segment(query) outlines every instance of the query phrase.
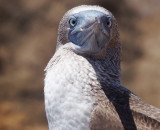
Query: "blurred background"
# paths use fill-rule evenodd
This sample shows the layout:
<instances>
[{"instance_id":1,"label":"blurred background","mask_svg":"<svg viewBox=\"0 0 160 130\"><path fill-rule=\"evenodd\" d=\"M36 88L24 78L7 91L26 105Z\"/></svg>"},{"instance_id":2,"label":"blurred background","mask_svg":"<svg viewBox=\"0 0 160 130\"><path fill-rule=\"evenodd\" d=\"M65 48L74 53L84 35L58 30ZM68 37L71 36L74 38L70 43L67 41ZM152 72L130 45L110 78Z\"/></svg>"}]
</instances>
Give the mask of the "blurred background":
<instances>
[{"instance_id":1,"label":"blurred background","mask_svg":"<svg viewBox=\"0 0 160 130\"><path fill-rule=\"evenodd\" d=\"M122 75L121 80L124 86L130 89L147 102L155 106L160 107L160 25L160 19L159 15L160 9L160 0L121 0L119 3L119 0L72 0L68 1L62 0L28 0L24 1L18 0L0 0L0 130L48 130L44 108L43 89L44 71L43 71L49 60L53 56L55 49L58 25L60 20L66 11L75 6L83 4L89 4L100 5L111 11L117 19L120 27L122 46Z\"/></svg>"}]
</instances>

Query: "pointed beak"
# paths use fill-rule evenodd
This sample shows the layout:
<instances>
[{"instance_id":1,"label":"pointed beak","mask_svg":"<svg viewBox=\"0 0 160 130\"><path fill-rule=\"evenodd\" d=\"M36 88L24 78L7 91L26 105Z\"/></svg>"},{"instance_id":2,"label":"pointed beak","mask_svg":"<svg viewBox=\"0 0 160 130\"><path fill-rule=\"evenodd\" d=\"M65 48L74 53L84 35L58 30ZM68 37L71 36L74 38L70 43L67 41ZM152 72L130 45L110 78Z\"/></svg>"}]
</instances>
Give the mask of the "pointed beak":
<instances>
[{"instance_id":1,"label":"pointed beak","mask_svg":"<svg viewBox=\"0 0 160 130\"><path fill-rule=\"evenodd\" d=\"M95 34L96 32L96 31L100 30L101 31L108 37L109 37L109 33L108 32L105 28L103 23L101 21L99 17L95 17L95 21L93 26Z\"/></svg>"},{"instance_id":2,"label":"pointed beak","mask_svg":"<svg viewBox=\"0 0 160 130\"><path fill-rule=\"evenodd\" d=\"M107 15L100 12L94 12L94 14L91 10L91 12L85 13L83 12L82 16L84 17L79 18L79 20L77 24L78 25L74 27L76 28L72 28L70 29L69 38L72 43L75 44L75 50L79 50L78 51L90 54L94 54L97 53L103 49L108 42L110 37L110 28L107 27L107 24L106 24L109 18Z\"/></svg>"}]
</instances>

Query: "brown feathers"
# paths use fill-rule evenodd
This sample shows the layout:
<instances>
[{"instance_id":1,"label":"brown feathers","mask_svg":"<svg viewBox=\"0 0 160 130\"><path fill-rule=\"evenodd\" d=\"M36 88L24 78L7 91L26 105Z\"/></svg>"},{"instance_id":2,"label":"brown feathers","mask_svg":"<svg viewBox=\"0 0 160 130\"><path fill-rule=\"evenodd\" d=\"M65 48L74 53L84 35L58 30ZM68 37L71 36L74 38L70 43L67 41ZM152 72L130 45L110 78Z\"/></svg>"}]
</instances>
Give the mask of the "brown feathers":
<instances>
[{"instance_id":1,"label":"brown feathers","mask_svg":"<svg viewBox=\"0 0 160 130\"><path fill-rule=\"evenodd\" d=\"M116 20L112 14L107 10L101 7L97 6L82 6L76 7L67 12L62 19L59 26L57 44L57 50L54 56L50 61L46 69L47 72L46 77L46 84L45 91L46 99L46 109L51 130L64 128L66 128L62 130L68 130L69 126L74 129L81 130L81 128L93 130L160 130L160 109L154 107L150 105L143 102L142 100L120 84L120 61L121 53L120 55L121 48L118 24ZM73 45L69 39L68 36L69 31L68 20L70 16L78 12L84 11L85 10L93 10L101 12L112 18L112 26L109 37L108 43L102 48L98 54L97 53L89 55L82 55L74 51L73 51L72 47L76 45L76 44ZM68 111L64 108L59 106L63 106L67 99L68 98L70 99L67 103ZM86 120L83 127L81 127L79 122ZM77 106L84 106L84 111ZM59 96L57 92L61 92L63 96ZM60 113L52 113L53 110ZM58 106L57 103L57 101L61 101ZM71 119L74 117L71 115L75 115L74 120ZM73 120L70 124L68 120ZM64 127L62 122L66 122ZM79 124L79 129L77 128L77 124ZM92 39L91 46L94 41ZM77 37L74 37L78 42ZM70 91L75 89L77 91ZM72 109L73 111L67 112ZM54 122L58 122L57 124Z\"/></svg>"}]
</instances>

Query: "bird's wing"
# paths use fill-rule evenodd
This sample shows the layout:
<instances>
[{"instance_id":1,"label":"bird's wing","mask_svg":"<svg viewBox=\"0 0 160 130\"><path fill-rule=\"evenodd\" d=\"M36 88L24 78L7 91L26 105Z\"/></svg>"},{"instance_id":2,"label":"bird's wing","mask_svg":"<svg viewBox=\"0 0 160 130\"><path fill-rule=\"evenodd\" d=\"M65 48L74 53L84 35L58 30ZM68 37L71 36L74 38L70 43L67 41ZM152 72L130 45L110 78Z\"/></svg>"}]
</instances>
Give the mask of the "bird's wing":
<instances>
[{"instance_id":1,"label":"bird's wing","mask_svg":"<svg viewBox=\"0 0 160 130\"><path fill-rule=\"evenodd\" d=\"M91 115L90 122L90 129L93 130L114 130L118 129L119 130L123 130L123 126L118 115L115 110L112 104L108 102L104 102L100 103L100 104L96 106Z\"/></svg>"},{"instance_id":2,"label":"bird's wing","mask_svg":"<svg viewBox=\"0 0 160 130\"><path fill-rule=\"evenodd\" d=\"M93 111L91 115L90 126L91 130L160 130L160 110L150 105L146 104L140 99L138 98L134 95L132 95L129 100L128 106L127 103L124 105L117 103L113 101L112 102L108 101L104 101L98 104Z\"/></svg>"}]
</instances>

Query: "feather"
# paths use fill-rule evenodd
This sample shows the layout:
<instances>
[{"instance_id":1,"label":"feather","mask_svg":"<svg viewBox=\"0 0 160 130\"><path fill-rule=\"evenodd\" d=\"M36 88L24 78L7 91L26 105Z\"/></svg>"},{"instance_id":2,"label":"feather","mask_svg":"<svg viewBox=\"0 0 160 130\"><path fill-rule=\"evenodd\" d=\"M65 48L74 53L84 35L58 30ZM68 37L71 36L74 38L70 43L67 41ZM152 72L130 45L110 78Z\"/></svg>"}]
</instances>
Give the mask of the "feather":
<instances>
[{"instance_id":1,"label":"feather","mask_svg":"<svg viewBox=\"0 0 160 130\"><path fill-rule=\"evenodd\" d=\"M79 6L72 9L67 12L62 19L59 26L56 52L49 62L45 70L46 71L44 92L45 98L45 108L50 130L160 130L160 109L152 106L146 103L141 99L129 90L121 85L120 80L120 65L121 47L118 24L111 12L99 6L92 6L82 5L84 6ZM69 23L70 19L77 20L72 23L72 27ZM107 21L112 22L107 26Z\"/></svg>"}]
</instances>

